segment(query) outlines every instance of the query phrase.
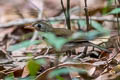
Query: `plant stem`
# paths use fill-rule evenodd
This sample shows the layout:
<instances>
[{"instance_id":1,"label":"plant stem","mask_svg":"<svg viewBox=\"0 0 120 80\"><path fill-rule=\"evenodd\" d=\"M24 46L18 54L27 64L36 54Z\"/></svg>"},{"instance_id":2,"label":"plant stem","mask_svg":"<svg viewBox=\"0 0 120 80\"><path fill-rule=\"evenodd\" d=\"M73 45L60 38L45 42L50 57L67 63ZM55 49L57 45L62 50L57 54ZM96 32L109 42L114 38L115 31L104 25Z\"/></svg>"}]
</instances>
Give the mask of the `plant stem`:
<instances>
[{"instance_id":1,"label":"plant stem","mask_svg":"<svg viewBox=\"0 0 120 80\"><path fill-rule=\"evenodd\" d=\"M66 9L67 13L67 19L66 24L67 22L68 29L71 29L70 16L70 0L67 0L67 11Z\"/></svg>"},{"instance_id":2,"label":"plant stem","mask_svg":"<svg viewBox=\"0 0 120 80\"><path fill-rule=\"evenodd\" d=\"M85 9L84 7L86 18L87 28L87 32L89 28L89 19L87 6L87 0L83 0L85 1Z\"/></svg>"},{"instance_id":3,"label":"plant stem","mask_svg":"<svg viewBox=\"0 0 120 80\"><path fill-rule=\"evenodd\" d=\"M64 3L63 5L63 0L61 0L61 4L65 17L66 22L68 29L71 29L70 18L70 0L67 0L67 7L65 12L65 10Z\"/></svg>"},{"instance_id":4,"label":"plant stem","mask_svg":"<svg viewBox=\"0 0 120 80\"><path fill-rule=\"evenodd\" d=\"M117 23L118 31L118 37L120 34L120 27L119 20L118 16L119 18L118 14L118 12L116 15L117 19ZM117 7L117 1L115 0L116 7L115 5L116 9Z\"/></svg>"}]
</instances>

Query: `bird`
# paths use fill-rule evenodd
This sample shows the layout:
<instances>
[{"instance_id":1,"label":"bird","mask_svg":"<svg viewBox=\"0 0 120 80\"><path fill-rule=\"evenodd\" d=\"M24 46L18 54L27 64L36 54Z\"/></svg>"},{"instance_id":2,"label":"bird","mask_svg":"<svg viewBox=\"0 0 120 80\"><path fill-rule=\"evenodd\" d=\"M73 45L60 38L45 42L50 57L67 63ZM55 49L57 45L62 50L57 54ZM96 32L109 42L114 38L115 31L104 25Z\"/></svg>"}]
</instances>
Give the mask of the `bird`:
<instances>
[{"instance_id":1,"label":"bird","mask_svg":"<svg viewBox=\"0 0 120 80\"><path fill-rule=\"evenodd\" d=\"M43 32L50 32L54 33L57 37L62 37L66 38L72 36L72 35L74 32L68 29L64 28L53 28L53 26L52 25L47 23L48 22L41 21L36 23L35 22L32 26L36 29L35 30Z\"/></svg>"},{"instance_id":2,"label":"bird","mask_svg":"<svg viewBox=\"0 0 120 80\"><path fill-rule=\"evenodd\" d=\"M74 33L74 32L68 29L64 28L53 28L53 26L52 25L48 23L43 21L38 21L40 22L33 23L31 27L27 29L33 29L40 32L50 32L54 34L55 34L56 37L68 38L72 36ZM83 38L79 38L74 40L69 41L62 46L61 51L62 52L69 51L67 50L72 50L79 47L90 46L92 46L99 49L109 53L111 53L111 51L109 51L109 50L99 46L95 44L90 42L90 41L83 39L85 38L81 39Z\"/></svg>"}]
</instances>

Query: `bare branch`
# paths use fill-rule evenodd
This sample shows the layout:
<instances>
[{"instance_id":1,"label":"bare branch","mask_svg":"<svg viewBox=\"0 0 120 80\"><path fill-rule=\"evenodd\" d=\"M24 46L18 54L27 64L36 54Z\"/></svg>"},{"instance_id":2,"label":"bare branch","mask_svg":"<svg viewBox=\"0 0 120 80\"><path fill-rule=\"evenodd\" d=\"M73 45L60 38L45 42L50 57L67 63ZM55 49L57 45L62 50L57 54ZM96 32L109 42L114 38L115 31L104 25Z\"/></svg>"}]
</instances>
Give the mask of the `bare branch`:
<instances>
[{"instance_id":1,"label":"bare branch","mask_svg":"<svg viewBox=\"0 0 120 80\"><path fill-rule=\"evenodd\" d=\"M15 26L27 24L34 23L40 21L62 21L66 19L63 17L53 17L55 18L50 18L47 20L43 20L36 18L31 18L21 19L13 21L7 22L9 23L1 24L0 23L0 27L6 27ZM96 17L92 16L94 17L90 17L90 20L105 21L112 22L117 22L117 18L113 18L111 19L104 17ZM71 20L77 20L84 19L85 21L86 17L82 16L81 18L77 17L72 17L71 15ZM120 17L119 20L120 22Z\"/></svg>"}]
</instances>

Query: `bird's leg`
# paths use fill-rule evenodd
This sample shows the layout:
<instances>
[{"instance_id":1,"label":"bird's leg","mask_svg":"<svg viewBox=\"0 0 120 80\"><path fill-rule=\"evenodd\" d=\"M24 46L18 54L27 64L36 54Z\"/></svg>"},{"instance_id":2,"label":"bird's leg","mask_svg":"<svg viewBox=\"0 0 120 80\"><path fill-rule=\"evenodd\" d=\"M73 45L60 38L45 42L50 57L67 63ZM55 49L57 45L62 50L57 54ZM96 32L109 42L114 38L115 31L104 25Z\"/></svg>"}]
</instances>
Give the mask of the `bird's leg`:
<instances>
[{"instance_id":1,"label":"bird's leg","mask_svg":"<svg viewBox=\"0 0 120 80\"><path fill-rule=\"evenodd\" d=\"M74 48L72 51L71 51L73 55L76 55L76 52Z\"/></svg>"},{"instance_id":2,"label":"bird's leg","mask_svg":"<svg viewBox=\"0 0 120 80\"><path fill-rule=\"evenodd\" d=\"M70 58L71 54L71 50L67 50L69 51L66 51L66 56L67 54Z\"/></svg>"},{"instance_id":3,"label":"bird's leg","mask_svg":"<svg viewBox=\"0 0 120 80\"><path fill-rule=\"evenodd\" d=\"M56 50L56 57L55 66L57 67L59 64L60 52L57 52Z\"/></svg>"},{"instance_id":4,"label":"bird's leg","mask_svg":"<svg viewBox=\"0 0 120 80\"><path fill-rule=\"evenodd\" d=\"M96 50L95 49L94 45L92 48L92 51Z\"/></svg>"},{"instance_id":5,"label":"bird's leg","mask_svg":"<svg viewBox=\"0 0 120 80\"><path fill-rule=\"evenodd\" d=\"M47 55L48 51L49 53L50 47L48 45L46 52L45 51L44 55Z\"/></svg>"},{"instance_id":6,"label":"bird's leg","mask_svg":"<svg viewBox=\"0 0 120 80\"><path fill-rule=\"evenodd\" d=\"M87 55L88 46L85 46L83 53L84 57Z\"/></svg>"},{"instance_id":7,"label":"bird's leg","mask_svg":"<svg viewBox=\"0 0 120 80\"><path fill-rule=\"evenodd\" d=\"M75 49L71 49L73 50L67 50L66 53L69 57L73 54L76 54Z\"/></svg>"},{"instance_id":8,"label":"bird's leg","mask_svg":"<svg viewBox=\"0 0 120 80\"><path fill-rule=\"evenodd\" d=\"M72 50L68 50L67 52L66 50L66 54L70 57L72 54Z\"/></svg>"},{"instance_id":9,"label":"bird's leg","mask_svg":"<svg viewBox=\"0 0 120 80\"><path fill-rule=\"evenodd\" d=\"M83 52L79 52L81 53L76 57L73 59L82 58L86 57L88 48L88 46L85 46L84 51Z\"/></svg>"}]
</instances>

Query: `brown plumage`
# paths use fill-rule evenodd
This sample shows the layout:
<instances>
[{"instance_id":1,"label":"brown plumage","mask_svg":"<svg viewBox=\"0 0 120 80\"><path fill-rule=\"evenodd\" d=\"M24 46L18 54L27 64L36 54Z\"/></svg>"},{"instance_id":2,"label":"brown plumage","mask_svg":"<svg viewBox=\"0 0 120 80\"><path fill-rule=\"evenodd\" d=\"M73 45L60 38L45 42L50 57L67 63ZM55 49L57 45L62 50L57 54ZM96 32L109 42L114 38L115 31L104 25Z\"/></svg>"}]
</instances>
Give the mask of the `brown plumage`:
<instances>
[{"instance_id":1,"label":"brown plumage","mask_svg":"<svg viewBox=\"0 0 120 80\"><path fill-rule=\"evenodd\" d=\"M39 31L46 32L50 32L54 33L57 37L70 37L73 33L74 32L65 28L53 28L52 25L49 24L45 22L39 22L34 24L33 23L34 28Z\"/></svg>"},{"instance_id":2,"label":"brown plumage","mask_svg":"<svg viewBox=\"0 0 120 80\"><path fill-rule=\"evenodd\" d=\"M40 21L42 22L40 22L33 24L33 26L35 29L35 30L43 32L50 32L54 33L57 37L63 37L67 38L71 36L72 36L73 32L70 30L63 28L53 28L52 25L49 24L45 22ZM82 39L78 39L76 40L75 40L68 42L65 44L64 44L62 49L60 50L65 51L77 48L78 47L89 46L93 46L102 50L109 52L111 51L108 51L108 50L98 46L92 43L87 40Z\"/></svg>"}]
</instances>

